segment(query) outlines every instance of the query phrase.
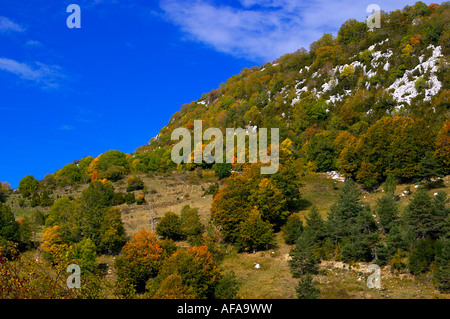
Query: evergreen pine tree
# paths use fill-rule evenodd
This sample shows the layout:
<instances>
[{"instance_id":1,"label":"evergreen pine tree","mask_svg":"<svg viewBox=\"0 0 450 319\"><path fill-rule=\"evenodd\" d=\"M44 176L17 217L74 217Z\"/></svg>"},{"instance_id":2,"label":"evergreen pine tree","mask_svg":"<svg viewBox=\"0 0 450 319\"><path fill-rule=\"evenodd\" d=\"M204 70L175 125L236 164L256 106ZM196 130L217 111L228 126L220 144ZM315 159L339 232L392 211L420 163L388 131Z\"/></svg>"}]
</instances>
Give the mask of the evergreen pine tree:
<instances>
[{"instance_id":1,"label":"evergreen pine tree","mask_svg":"<svg viewBox=\"0 0 450 319\"><path fill-rule=\"evenodd\" d=\"M426 180L428 183L432 177L437 177L441 175L440 172L440 168L437 160L435 156L429 151L424 155L419 163L420 167L416 175L420 178Z\"/></svg>"},{"instance_id":2,"label":"evergreen pine tree","mask_svg":"<svg viewBox=\"0 0 450 319\"><path fill-rule=\"evenodd\" d=\"M394 194L396 189L396 182L394 177L393 174L389 173L386 178L386 180L384 184L384 190L386 193L390 193Z\"/></svg>"},{"instance_id":3,"label":"evergreen pine tree","mask_svg":"<svg viewBox=\"0 0 450 319\"><path fill-rule=\"evenodd\" d=\"M385 193L382 197L377 200L376 212L378 216L379 221L379 225L383 233L388 234L393 225L394 226L398 216L398 207L395 200L393 192L389 191L390 192Z\"/></svg>"},{"instance_id":4,"label":"evergreen pine tree","mask_svg":"<svg viewBox=\"0 0 450 319\"><path fill-rule=\"evenodd\" d=\"M336 245L343 238L350 235L351 228L353 229L359 214L363 209L363 207L359 199L361 192L357 187L356 183L351 179L347 179L344 184L339 196L339 200L331 207L327 222L327 226L329 233Z\"/></svg>"},{"instance_id":5,"label":"evergreen pine tree","mask_svg":"<svg viewBox=\"0 0 450 319\"><path fill-rule=\"evenodd\" d=\"M317 286L317 283L313 281L311 274L306 274L300 278L299 282L296 288L296 291L298 299L318 299L320 296L320 290Z\"/></svg>"},{"instance_id":6,"label":"evergreen pine tree","mask_svg":"<svg viewBox=\"0 0 450 319\"><path fill-rule=\"evenodd\" d=\"M360 261L372 261L378 259L377 253L379 240L380 240L376 223L369 208L367 207L358 214L355 225L350 230L349 237L345 238L344 243L342 246L342 252L344 260L353 261L353 260Z\"/></svg>"},{"instance_id":7,"label":"evergreen pine tree","mask_svg":"<svg viewBox=\"0 0 450 319\"><path fill-rule=\"evenodd\" d=\"M7 240L17 242L20 240L19 225L16 221L13 213L9 206L4 204L0 203L0 241Z\"/></svg>"},{"instance_id":8,"label":"evergreen pine tree","mask_svg":"<svg viewBox=\"0 0 450 319\"><path fill-rule=\"evenodd\" d=\"M436 257L436 266L435 275L436 285L438 289L442 292L449 293L450 291L450 238L443 238L440 242L441 246L439 251Z\"/></svg>"},{"instance_id":9,"label":"evergreen pine tree","mask_svg":"<svg viewBox=\"0 0 450 319\"><path fill-rule=\"evenodd\" d=\"M405 224L409 227L416 238L424 239L428 236L436 238L440 231L439 228L443 226L439 221L443 217L436 215L439 213L436 209L440 204L434 201L425 189L419 188L410 202L405 211L404 218Z\"/></svg>"},{"instance_id":10,"label":"evergreen pine tree","mask_svg":"<svg viewBox=\"0 0 450 319\"><path fill-rule=\"evenodd\" d=\"M326 236L326 227L325 222L319 212L316 206L313 206L311 210L306 218L306 226L304 230L305 236L309 237L312 242L316 244L321 242Z\"/></svg>"},{"instance_id":11,"label":"evergreen pine tree","mask_svg":"<svg viewBox=\"0 0 450 319\"><path fill-rule=\"evenodd\" d=\"M408 267L411 272L415 275L427 272L430 268L431 263L435 260L436 250L436 241L429 237L425 239L420 239L416 242L416 246L413 251L412 251L408 261Z\"/></svg>"},{"instance_id":12,"label":"evergreen pine tree","mask_svg":"<svg viewBox=\"0 0 450 319\"><path fill-rule=\"evenodd\" d=\"M450 208L446 207L447 202L448 204L447 193L443 191L439 191L433 200L433 207L434 215L436 219L436 229L437 235L446 235L446 220L450 215Z\"/></svg>"},{"instance_id":13,"label":"evergreen pine tree","mask_svg":"<svg viewBox=\"0 0 450 319\"><path fill-rule=\"evenodd\" d=\"M43 207L48 207L52 205L53 204L53 200L50 198L49 193L47 190L44 190L41 197L40 201L40 205Z\"/></svg>"},{"instance_id":14,"label":"evergreen pine tree","mask_svg":"<svg viewBox=\"0 0 450 319\"><path fill-rule=\"evenodd\" d=\"M289 261L290 269L292 274L294 278L298 278L306 274L316 274L318 271L318 267L317 265L320 261L320 259L314 255L314 244L311 239L304 235L302 235L297 241L294 250L290 252L291 259Z\"/></svg>"},{"instance_id":15,"label":"evergreen pine tree","mask_svg":"<svg viewBox=\"0 0 450 319\"><path fill-rule=\"evenodd\" d=\"M30 206L32 207L36 207L40 205L40 197L38 193L36 192L35 192L32 194Z\"/></svg>"},{"instance_id":16,"label":"evergreen pine tree","mask_svg":"<svg viewBox=\"0 0 450 319\"><path fill-rule=\"evenodd\" d=\"M303 224L298 214L291 214L287 219L286 225L282 228L284 233L284 237L285 243L290 245L295 243L302 233L303 231Z\"/></svg>"}]
</instances>

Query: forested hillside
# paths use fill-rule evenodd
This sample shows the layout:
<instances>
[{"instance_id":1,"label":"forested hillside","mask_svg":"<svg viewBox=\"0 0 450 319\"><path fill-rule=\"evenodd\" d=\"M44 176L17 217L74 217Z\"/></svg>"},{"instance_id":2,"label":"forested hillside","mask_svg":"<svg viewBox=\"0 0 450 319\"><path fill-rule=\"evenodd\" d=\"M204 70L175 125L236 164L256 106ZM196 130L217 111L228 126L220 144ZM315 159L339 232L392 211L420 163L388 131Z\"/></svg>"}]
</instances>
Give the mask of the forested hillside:
<instances>
[{"instance_id":1,"label":"forested hillside","mask_svg":"<svg viewBox=\"0 0 450 319\"><path fill-rule=\"evenodd\" d=\"M302 165L312 165L319 172L338 170L346 176L354 178L369 189L378 186L390 172L400 181L410 181L416 178L425 178L434 173L448 174L450 153L448 147L449 125L448 121L449 109L449 3L427 6L419 1L416 5L382 15L382 29L369 30L365 22L350 20L343 24L336 37L328 33L311 45L309 50L301 49L294 53L284 55L274 62L244 70L229 79L217 89L203 95L199 100L183 105L180 111L173 115L168 124L149 145L139 148L135 158L152 171L151 155L142 155L143 151L162 152L159 148L167 148L174 143L170 139L171 132L178 127L193 129L194 120L202 119L204 129L209 127L230 128L254 126L280 129L281 140L290 139L293 143L294 157L302 159Z\"/></svg>"}]
</instances>

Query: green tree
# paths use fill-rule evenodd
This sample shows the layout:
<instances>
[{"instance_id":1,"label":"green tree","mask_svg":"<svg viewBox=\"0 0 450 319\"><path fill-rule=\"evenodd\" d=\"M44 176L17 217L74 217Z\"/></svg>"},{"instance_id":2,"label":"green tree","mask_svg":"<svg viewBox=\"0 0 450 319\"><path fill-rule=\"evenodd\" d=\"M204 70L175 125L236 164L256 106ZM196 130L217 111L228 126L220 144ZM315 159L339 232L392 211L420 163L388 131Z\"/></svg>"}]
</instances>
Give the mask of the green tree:
<instances>
[{"instance_id":1,"label":"green tree","mask_svg":"<svg viewBox=\"0 0 450 319\"><path fill-rule=\"evenodd\" d=\"M141 178L140 178L137 176L131 176L127 181L127 189L126 187L127 192L131 192L133 191L140 190L144 189L144 183Z\"/></svg>"},{"instance_id":2,"label":"green tree","mask_svg":"<svg viewBox=\"0 0 450 319\"><path fill-rule=\"evenodd\" d=\"M211 254L207 249L206 246L196 246L178 250L163 262L161 269L155 281L156 286L158 286L168 277L174 274L180 276L182 285L197 299L213 298L215 293L215 289L219 281L220 275L220 271Z\"/></svg>"},{"instance_id":3,"label":"green tree","mask_svg":"<svg viewBox=\"0 0 450 319\"><path fill-rule=\"evenodd\" d=\"M429 237L425 239L421 239L417 241L414 250L412 251L408 261L408 267L411 272L415 275L429 271L431 263L434 261L436 253L436 242Z\"/></svg>"},{"instance_id":4,"label":"green tree","mask_svg":"<svg viewBox=\"0 0 450 319\"><path fill-rule=\"evenodd\" d=\"M433 200L425 188L419 188L413 196L404 213L404 221L417 239L424 239L429 236L436 238L442 230L441 229L444 217L439 215L433 204Z\"/></svg>"},{"instance_id":5,"label":"green tree","mask_svg":"<svg viewBox=\"0 0 450 319\"><path fill-rule=\"evenodd\" d=\"M424 156L419 163L420 167L416 175L417 177L425 180L429 183L431 178L441 176L440 169L437 158L433 155L431 151L427 151Z\"/></svg>"},{"instance_id":6,"label":"green tree","mask_svg":"<svg viewBox=\"0 0 450 319\"><path fill-rule=\"evenodd\" d=\"M40 205L40 197L38 193L36 192L35 191L32 195L30 205L32 207L36 207Z\"/></svg>"},{"instance_id":7,"label":"green tree","mask_svg":"<svg viewBox=\"0 0 450 319\"><path fill-rule=\"evenodd\" d=\"M379 225L383 233L389 233L390 229L397 223L398 213L398 206L395 199L394 195L391 191L387 193L383 194L383 196L377 199L376 207L375 211L378 217L379 221Z\"/></svg>"},{"instance_id":8,"label":"green tree","mask_svg":"<svg viewBox=\"0 0 450 319\"><path fill-rule=\"evenodd\" d=\"M82 222L84 218L78 202L76 201L71 201L68 197L63 197L56 200L50 209L48 216L45 223L46 229L55 226L59 226L59 232L63 242L69 243L70 242L78 242L82 239L83 235L83 226Z\"/></svg>"},{"instance_id":9,"label":"green tree","mask_svg":"<svg viewBox=\"0 0 450 319\"><path fill-rule=\"evenodd\" d=\"M311 210L306 218L306 225L304 229L304 236L310 240L315 244L317 244L324 240L327 234L326 231L326 224L319 212L316 206L312 206Z\"/></svg>"},{"instance_id":10,"label":"green tree","mask_svg":"<svg viewBox=\"0 0 450 319\"><path fill-rule=\"evenodd\" d=\"M303 224L298 214L291 214L288 218L285 226L282 228L284 233L284 239L286 244L294 244L303 232Z\"/></svg>"},{"instance_id":11,"label":"green tree","mask_svg":"<svg viewBox=\"0 0 450 319\"><path fill-rule=\"evenodd\" d=\"M211 218L215 226L220 227L225 240L231 242L235 242L239 233L239 223L245 220L252 208L252 207L248 199L253 186L254 182L242 174L235 174L229 177L225 186L221 188L214 198L211 208Z\"/></svg>"},{"instance_id":12,"label":"green tree","mask_svg":"<svg viewBox=\"0 0 450 319\"><path fill-rule=\"evenodd\" d=\"M317 286L317 284L313 279L312 275L308 273L300 278L299 282L296 288L297 298L300 299L318 299L320 296L320 290Z\"/></svg>"},{"instance_id":13,"label":"green tree","mask_svg":"<svg viewBox=\"0 0 450 319\"><path fill-rule=\"evenodd\" d=\"M128 163L126 158L126 154L116 150L110 150L99 156L98 163L98 167L101 172L105 172L110 168L114 166L119 166L125 168L127 167Z\"/></svg>"},{"instance_id":14,"label":"green tree","mask_svg":"<svg viewBox=\"0 0 450 319\"><path fill-rule=\"evenodd\" d=\"M241 222L239 226L239 234L237 239L236 244L240 249L247 251L254 251L263 249L267 249L274 241L273 229L271 224L267 221L263 220L261 215L256 206L250 213L247 219Z\"/></svg>"},{"instance_id":15,"label":"green tree","mask_svg":"<svg viewBox=\"0 0 450 319\"><path fill-rule=\"evenodd\" d=\"M71 258L74 259L76 264L80 266L82 270L87 272L94 273L97 268L97 264L96 260L97 256L97 249L94 243L89 238L85 238L76 244L71 252Z\"/></svg>"},{"instance_id":16,"label":"green tree","mask_svg":"<svg viewBox=\"0 0 450 319\"><path fill-rule=\"evenodd\" d=\"M339 195L339 198L337 202L331 206L330 211L328 215L327 226L330 235L336 244L343 238L350 235L352 229L354 229L357 222L357 218L364 208L359 200L361 192L357 187L357 185L352 179L347 179L344 184Z\"/></svg>"},{"instance_id":17,"label":"green tree","mask_svg":"<svg viewBox=\"0 0 450 319\"><path fill-rule=\"evenodd\" d=\"M85 183L86 183L90 181L90 175L91 175L88 170L90 165L94 159L92 156L88 156L83 158L82 158L78 164L78 168L81 175L81 181Z\"/></svg>"},{"instance_id":18,"label":"green tree","mask_svg":"<svg viewBox=\"0 0 450 319\"><path fill-rule=\"evenodd\" d=\"M41 197L40 201L40 205L43 207L47 207L52 206L53 202L49 195L49 191L45 190L44 190Z\"/></svg>"},{"instance_id":19,"label":"green tree","mask_svg":"<svg viewBox=\"0 0 450 319\"><path fill-rule=\"evenodd\" d=\"M114 188L111 182L93 181L95 182L90 183L88 188L82 192L81 198L81 202L83 206L83 208L87 210L97 208L105 208L111 206L114 195Z\"/></svg>"},{"instance_id":20,"label":"green tree","mask_svg":"<svg viewBox=\"0 0 450 319\"><path fill-rule=\"evenodd\" d=\"M396 188L396 182L394 176L390 173L389 173L386 178L384 185L384 189L385 193L390 193L393 195L394 195Z\"/></svg>"},{"instance_id":21,"label":"green tree","mask_svg":"<svg viewBox=\"0 0 450 319\"><path fill-rule=\"evenodd\" d=\"M342 256L345 261L374 261L378 259L377 253L380 239L376 223L369 208L367 207L357 215L355 226L354 224L350 229L349 236L342 241Z\"/></svg>"},{"instance_id":22,"label":"green tree","mask_svg":"<svg viewBox=\"0 0 450 319\"><path fill-rule=\"evenodd\" d=\"M437 193L433 200L433 208L434 214L437 220L436 221L437 225L436 226L438 235L449 236L450 234L449 229L446 229L446 220L448 220L450 216L450 208L446 205L449 201L447 197L447 193L441 190L437 192Z\"/></svg>"},{"instance_id":23,"label":"green tree","mask_svg":"<svg viewBox=\"0 0 450 319\"><path fill-rule=\"evenodd\" d=\"M278 229L284 224L285 224L288 213L286 210L286 200L284 196L281 191L277 188L271 180L267 178L263 178L258 185L256 189L252 190L249 197L249 200L252 206L257 206L263 220L267 221L273 225Z\"/></svg>"},{"instance_id":24,"label":"green tree","mask_svg":"<svg viewBox=\"0 0 450 319\"><path fill-rule=\"evenodd\" d=\"M19 190L25 197L29 196L32 192L37 191L39 187L39 183L37 179L35 179L32 175L28 175L21 179L19 183Z\"/></svg>"},{"instance_id":25,"label":"green tree","mask_svg":"<svg viewBox=\"0 0 450 319\"><path fill-rule=\"evenodd\" d=\"M315 274L319 271L318 264L320 260L314 253L314 244L310 238L303 235L298 238L295 247L290 253L291 259L289 260L290 270L294 278L299 278L304 275L309 274Z\"/></svg>"},{"instance_id":26,"label":"green tree","mask_svg":"<svg viewBox=\"0 0 450 319\"><path fill-rule=\"evenodd\" d=\"M126 169L122 166L115 165L107 168L104 172L100 173L100 178L102 178L115 182L121 179L125 176L126 172Z\"/></svg>"},{"instance_id":27,"label":"green tree","mask_svg":"<svg viewBox=\"0 0 450 319\"><path fill-rule=\"evenodd\" d=\"M320 133L313 136L309 142L305 144L304 149L306 156L306 160L314 162L317 165L318 171L323 172L335 170L337 167L337 155L335 149L334 141L337 136L332 132L327 132Z\"/></svg>"},{"instance_id":28,"label":"green tree","mask_svg":"<svg viewBox=\"0 0 450 319\"><path fill-rule=\"evenodd\" d=\"M198 213L198 209L194 208L190 208L190 206L186 204L181 211L180 216L180 224L181 222L180 229L182 234L187 237L188 242L192 245L193 244L198 244L201 240L202 234L205 229L204 225L201 223L199 214Z\"/></svg>"},{"instance_id":29,"label":"green tree","mask_svg":"<svg viewBox=\"0 0 450 319\"><path fill-rule=\"evenodd\" d=\"M166 212L164 216L156 226L156 233L160 236L165 239L179 240L183 238L183 233L181 227L181 223L180 216L172 212Z\"/></svg>"},{"instance_id":30,"label":"green tree","mask_svg":"<svg viewBox=\"0 0 450 319\"><path fill-rule=\"evenodd\" d=\"M290 212L296 211L299 208L301 200L301 194L299 188L301 187L300 178L300 173L298 169L293 162L287 163L281 157L279 162L283 163L282 166L276 174L271 175L271 179L274 184L282 193L286 201L286 210Z\"/></svg>"},{"instance_id":31,"label":"green tree","mask_svg":"<svg viewBox=\"0 0 450 319\"><path fill-rule=\"evenodd\" d=\"M337 42L343 45L356 44L360 43L365 37L366 33L368 29L366 23L358 21L354 19L350 19L343 24L338 32Z\"/></svg>"},{"instance_id":32,"label":"green tree","mask_svg":"<svg viewBox=\"0 0 450 319\"><path fill-rule=\"evenodd\" d=\"M434 275L435 277L436 286L441 292L448 293L450 290L450 238L443 238L440 242L440 249L437 254L436 259L436 267Z\"/></svg>"},{"instance_id":33,"label":"green tree","mask_svg":"<svg viewBox=\"0 0 450 319\"><path fill-rule=\"evenodd\" d=\"M214 295L215 299L235 299L237 298L240 285L233 270L221 275L215 287Z\"/></svg>"},{"instance_id":34,"label":"green tree","mask_svg":"<svg viewBox=\"0 0 450 319\"><path fill-rule=\"evenodd\" d=\"M125 202L129 205L130 205L136 202L135 194L133 193L127 193L125 196Z\"/></svg>"},{"instance_id":35,"label":"green tree","mask_svg":"<svg viewBox=\"0 0 450 319\"><path fill-rule=\"evenodd\" d=\"M110 254L119 251L125 242L126 233L123 224L121 217L121 211L117 208L113 207L110 208L104 213L103 220L99 229L99 247L100 251L107 252Z\"/></svg>"},{"instance_id":36,"label":"green tree","mask_svg":"<svg viewBox=\"0 0 450 319\"><path fill-rule=\"evenodd\" d=\"M4 204L0 203L0 242L5 240L12 241L18 243L20 239L19 226L14 217L14 215L9 206Z\"/></svg>"},{"instance_id":37,"label":"green tree","mask_svg":"<svg viewBox=\"0 0 450 319\"><path fill-rule=\"evenodd\" d=\"M232 165L229 163L216 163L213 165L213 169L215 172L216 176L218 176L220 180L221 179L225 178L230 176L231 174Z\"/></svg>"},{"instance_id":38,"label":"green tree","mask_svg":"<svg viewBox=\"0 0 450 319\"><path fill-rule=\"evenodd\" d=\"M66 165L55 173L56 178L57 177L67 177L69 181L69 183L75 183L81 181L82 175L79 168L77 164L73 163L71 163Z\"/></svg>"}]
</instances>

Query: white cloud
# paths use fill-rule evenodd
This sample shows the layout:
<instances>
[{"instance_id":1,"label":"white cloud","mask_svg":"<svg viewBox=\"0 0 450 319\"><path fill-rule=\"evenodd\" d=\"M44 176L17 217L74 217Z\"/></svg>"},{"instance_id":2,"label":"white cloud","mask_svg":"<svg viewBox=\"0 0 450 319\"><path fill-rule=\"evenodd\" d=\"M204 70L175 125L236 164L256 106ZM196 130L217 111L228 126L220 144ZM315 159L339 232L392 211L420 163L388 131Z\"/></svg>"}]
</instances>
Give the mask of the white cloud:
<instances>
[{"instance_id":1,"label":"white cloud","mask_svg":"<svg viewBox=\"0 0 450 319\"><path fill-rule=\"evenodd\" d=\"M70 125L64 124L60 126L59 129L59 130L68 131L75 129L75 127Z\"/></svg>"},{"instance_id":2,"label":"white cloud","mask_svg":"<svg viewBox=\"0 0 450 319\"><path fill-rule=\"evenodd\" d=\"M44 45L40 42L35 40L30 40L28 41L24 44L28 47L41 47Z\"/></svg>"},{"instance_id":3,"label":"white cloud","mask_svg":"<svg viewBox=\"0 0 450 319\"><path fill-rule=\"evenodd\" d=\"M190 39L209 45L218 51L260 62L270 61L286 53L293 52L302 47L308 48L311 43L320 38L323 33L331 32L335 33L346 20L353 18L363 21L368 14L365 8L374 1L348 0L338 1L320 0L239 0L240 6L233 7L225 5L218 5L212 0L160 0L160 6L168 20L179 27ZM377 2L384 11L390 11L402 7L411 2L407 0L398 0L394 2L389 0L377 0Z\"/></svg>"},{"instance_id":4,"label":"white cloud","mask_svg":"<svg viewBox=\"0 0 450 319\"><path fill-rule=\"evenodd\" d=\"M59 80L64 77L61 72L61 68L59 66L51 65L47 65L40 62L36 62L32 65L7 58L0 58L0 70L2 70L13 74L23 79L32 81L44 87L49 88L53 87L54 88L59 86Z\"/></svg>"},{"instance_id":5,"label":"white cloud","mask_svg":"<svg viewBox=\"0 0 450 319\"><path fill-rule=\"evenodd\" d=\"M25 31L25 28L7 18L8 17L0 16L0 32L21 32Z\"/></svg>"}]
</instances>

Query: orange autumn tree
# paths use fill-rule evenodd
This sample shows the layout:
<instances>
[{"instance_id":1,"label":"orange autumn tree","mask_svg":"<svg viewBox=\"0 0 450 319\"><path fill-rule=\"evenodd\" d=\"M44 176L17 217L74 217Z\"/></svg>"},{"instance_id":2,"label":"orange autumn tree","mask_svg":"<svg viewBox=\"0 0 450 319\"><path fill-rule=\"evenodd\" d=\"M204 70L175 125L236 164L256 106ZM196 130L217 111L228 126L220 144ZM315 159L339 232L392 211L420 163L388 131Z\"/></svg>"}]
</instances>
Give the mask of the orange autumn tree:
<instances>
[{"instance_id":1,"label":"orange autumn tree","mask_svg":"<svg viewBox=\"0 0 450 319\"><path fill-rule=\"evenodd\" d=\"M162 297L170 295L166 288L174 285L182 296L188 298L193 297L197 299L213 298L215 288L221 276L220 270L216 264L211 253L208 250L206 246L194 246L186 249L179 249L170 257L164 261L160 272L154 283L150 281L147 287L156 286L156 295L153 297Z\"/></svg>"},{"instance_id":2,"label":"orange autumn tree","mask_svg":"<svg viewBox=\"0 0 450 319\"><path fill-rule=\"evenodd\" d=\"M91 176L91 183L97 180L98 180L98 173L95 171L94 171Z\"/></svg>"},{"instance_id":3,"label":"orange autumn tree","mask_svg":"<svg viewBox=\"0 0 450 319\"><path fill-rule=\"evenodd\" d=\"M140 230L137 234L131 236L129 241L123 246L121 255L116 258L115 264L119 282L127 282L131 284L137 292L144 292L147 280L157 275L161 265L164 251L159 242L155 234L155 233L144 230Z\"/></svg>"}]
</instances>

